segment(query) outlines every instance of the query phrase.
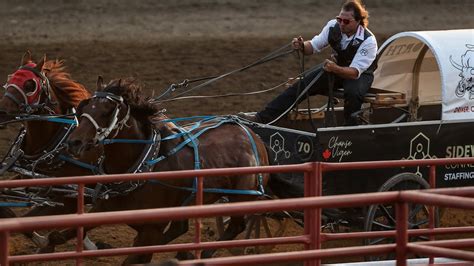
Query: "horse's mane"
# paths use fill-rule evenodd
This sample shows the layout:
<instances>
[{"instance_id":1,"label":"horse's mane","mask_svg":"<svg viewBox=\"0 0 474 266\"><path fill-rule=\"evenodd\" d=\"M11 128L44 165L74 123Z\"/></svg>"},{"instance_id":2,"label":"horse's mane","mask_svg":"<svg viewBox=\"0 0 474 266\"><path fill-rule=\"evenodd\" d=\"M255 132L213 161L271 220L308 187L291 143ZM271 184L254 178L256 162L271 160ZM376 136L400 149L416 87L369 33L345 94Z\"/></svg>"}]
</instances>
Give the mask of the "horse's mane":
<instances>
[{"instance_id":1,"label":"horse's mane","mask_svg":"<svg viewBox=\"0 0 474 266\"><path fill-rule=\"evenodd\" d=\"M142 84L137 83L135 78L127 78L123 79L119 79L113 80L102 90L123 97L125 102L130 106L131 110L131 115L137 118L147 119L151 116L155 115L160 109L158 105L150 102L148 97L143 96L141 92L143 88Z\"/></svg>"},{"instance_id":2,"label":"horse's mane","mask_svg":"<svg viewBox=\"0 0 474 266\"><path fill-rule=\"evenodd\" d=\"M43 69L50 82L52 88L55 95L61 106L68 108L73 107L77 107L82 100L90 98L90 94L83 85L78 83L72 79L69 73L65 72L64 61L62 60L49 60L44 63Z\"/></svg>"}]
</instances>

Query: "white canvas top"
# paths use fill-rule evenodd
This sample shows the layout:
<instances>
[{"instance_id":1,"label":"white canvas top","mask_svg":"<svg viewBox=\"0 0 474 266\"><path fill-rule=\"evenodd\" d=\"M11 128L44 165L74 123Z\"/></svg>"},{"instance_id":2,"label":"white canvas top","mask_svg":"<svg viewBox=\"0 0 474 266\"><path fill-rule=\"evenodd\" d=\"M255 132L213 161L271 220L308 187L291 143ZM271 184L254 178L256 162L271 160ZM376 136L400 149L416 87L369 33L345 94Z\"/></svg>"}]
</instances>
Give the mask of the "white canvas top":
<instances>
[{"instance_id":1,"label":"white canvas top","mask_svg":"<svg viewBox=\"0 0 474 266\"><path fill-rule=\"evenodd\" d=\"M375 77L373 87L391 91L404 93L409 101L418 99L418 105L426 105L436 103L442 103L442 120L474 119L474 29L465 29L463 30L429 31L411 32L403 32L390 37L380 48L378 54L378 69L374 72Z\"/></svg>"}]
</instances>

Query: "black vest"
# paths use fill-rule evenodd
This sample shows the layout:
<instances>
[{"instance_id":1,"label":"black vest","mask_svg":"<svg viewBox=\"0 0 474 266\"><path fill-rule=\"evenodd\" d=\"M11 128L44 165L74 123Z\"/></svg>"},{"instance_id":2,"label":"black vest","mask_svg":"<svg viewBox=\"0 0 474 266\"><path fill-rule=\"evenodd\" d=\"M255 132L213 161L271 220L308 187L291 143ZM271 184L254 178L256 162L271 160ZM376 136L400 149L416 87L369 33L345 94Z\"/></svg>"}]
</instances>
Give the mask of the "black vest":
<instances>
[{"instance_id":1,"label":"black vest","mask_svg":"<svg viewBox=\"0 0 474 266\"><path fill-rule=\"evenodd\" d=\"M362 43L360 40L357 40L357 43L354 43L355 34L354 36L349 44L344 51L342 50L341 45L342 34L340 28L337 24L330 28L329 32L328 41L335 53L338 65L346 67L350 65L357 52L358 49ZM377 67L376 58L368 69L362 73L372 74ZM365 29L364 34L364 42L368 38L372 36L371 32Z\"/></svg>"}]
</instances>

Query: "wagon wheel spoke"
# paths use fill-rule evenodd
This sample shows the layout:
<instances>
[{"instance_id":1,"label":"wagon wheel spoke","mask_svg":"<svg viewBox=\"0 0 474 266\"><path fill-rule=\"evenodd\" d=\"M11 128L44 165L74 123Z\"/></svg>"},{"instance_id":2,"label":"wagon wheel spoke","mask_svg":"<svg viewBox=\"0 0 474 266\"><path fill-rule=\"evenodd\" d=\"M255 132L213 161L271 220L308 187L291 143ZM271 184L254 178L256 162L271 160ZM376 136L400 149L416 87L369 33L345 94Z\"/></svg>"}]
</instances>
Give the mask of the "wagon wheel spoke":
<instances>
[{"instance_id":1,"label":"wagon wheel spoke","mask_svg":"<svg viewBox=\"0 0 474 266\"><path fill-rule=\"evenodd\" d=\"M386 206L382 205L380 205L380 209L385 213L385 216L383 216L388 218L388 221L392 222L390 223L392 224L396 224L396 219L394 219L391 213L387 208Z\"/></svg>"},{"instance_id":2,"label":"wagon wheel spoke","mask_svg":"<svg viewBox=\"0 0 474 266\"><path fill-rule=\"evenodd\" d=\"M417 236L416 239L424 241L429 241L430 240L429 237L425 236Z\"/></svg>"},{"instance_id":3,"label":"wagon wheel spoke","mask_svg":"<svg viewBox=\"0 0 474 266\"><path fill-rule=\"evenodd\" d=\"M422 225L427 224L429 223L429 219L425 219L420 221L419 221L416 223L411 223L409 224L411 228L418 228Z\"/></svg>"},{"instance_id":4,"label":"wagon wheel spoke","mask_svg":"<svg viewBox=\"0 0 474 266\"><path fill-rule=\"evenodd\" d=\"M377 225L378 226L383 230L391 230L395 228L396 227L385 224L375 221L373 221L373 225Z\"/></svg>"},{"instance_id":5,"label":"wagon wheel spoke","mask_svg":"<svg viewBox=\"0 0 474 266\"><path fill-rule=\"evenodd\" d=\"M408 219L410 221L412 221L415 217L416 219L416 215L420 213L419 212L425 208L425 207L419 204L417 204L414 209L411 209L410 207L410 213Z\"/></svg>"},{"instance_id":6,"label":"wagon wheel spoke","mask_svg":"<svg viewBox=\"0 0 474 266\"><path fill-rule=\"evenodd\" d=\"M386 238L378 238L374 240L369 240L368 243L368 245L375 245L381 243L386 240L388 239Z\"/></svg>"}]
</instances>

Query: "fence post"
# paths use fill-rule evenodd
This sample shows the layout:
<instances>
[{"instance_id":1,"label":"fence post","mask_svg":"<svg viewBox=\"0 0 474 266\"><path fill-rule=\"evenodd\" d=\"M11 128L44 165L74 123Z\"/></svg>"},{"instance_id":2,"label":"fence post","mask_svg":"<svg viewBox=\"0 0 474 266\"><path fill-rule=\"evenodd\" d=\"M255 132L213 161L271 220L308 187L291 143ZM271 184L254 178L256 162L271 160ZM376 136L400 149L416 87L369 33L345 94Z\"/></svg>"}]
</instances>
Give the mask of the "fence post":
<instances>
[{"instance_id":1,"label":"fence post","mask_svg":"<svg viewBox=\"0 0 474 266\"><path fill-rule=\"evenodd\" d=\"M408 204L404 201L398 201L396 204L396 254L397 266L407 266L406 258L407 260L407 253L408 231Z\"/></svg>"},{"instance_id":2,"label":"fence post","mask_svg":"<svg viewBox=\"0 0 474 266\"><path fill-rule=\"evenodd\" d=\"M314 244L314 249L321 249L321 208L317 208L312 210L313 214L313 221L314 225L313 230L315 243ZM321 197L322 195L322 179L323 171L321 162L316 162L314 166L314 172L313 189L314 196ZM322 261L318 258L315 262L315 266L320 266Z\"/></svg>"},{"instance_id":3,"label":"fence post","mask_svg":"<svg viewBox=\"0 0 474 266\"><path fill-rule=\"evenodd\" d=\"M316 209L305 210L305 219L304 223L305 227L305 234L309 235L310 239L310 243L306 247L307 250L316 250L321 248L321 209L318 208ZM312 169L310 173L305 173L305 197L310 197L321 196L322 187L321 189L322 170L320 162L312 162ZM305 266L317 266L321 265L321 259L316 259L311 261L305 262Z\"/></svg>"},{"instance_id":4,"label":"fence post","mask_svg":"<svg viewBox=\"0 0 474 266\"><path fill-rule=\"evenodd\" d=\"M434 229L435 227L435 216L436 214L435 209L436 211L435 206L428 206L429 224L429 229ZM429 180L430 188L436 188L436 166L432 165L431 167L430 165L430 171ZM429 255L429 264L434 264L434 256ZM434 235L430 235L429 238L430 241L434 241L436 239Z\"/></svg>"},{"instance_id":5,"label":"fence post","mask_svg":"<svg viewBox=\"0 0 474 266\"><path fill-rule=\"evenodd\" d=\"M199 206L203 205L203 189L204 187L203 182L203 178L204 177L201 176L197 177L197 182L196 201L196 205ZM201 243L201 218L196 218L195 221L195 237L194 242L197 244ZM196 259L200 259L201 257L201 250L195 250L194 254Z\"/></svg>"},{"instance_id":6,"label":"fence post","mask_svg":"<svg viewBox=\"0 0 474 266\"><path fill-rule=\"evenodd\" d=\"M312 244L313 240L310 230L310 224L312 224L311 219L310 210L308 209L304 209L304 234L310 238L309 243L305 244L305 250L309 250L312 248ZM311 176L311 172L304 172L304 198L310 197L311 193L310 194ZM305 266L309 266L311 265L309 261L305 261L304 264Z\"/></svg>"},{"instance_id":7,"label":"fence post","mask_svg":"<svg viewBox=\"0 0 474 266\"><path fill-rule=\"evenodd\" d=\"M81 183L82 184L78 184L77 193L78 191L77 198L77 213L79 214L83 214L84 212L84 189L85 185ZM84 228L85 227L81 226L77 228L76 235L76 252L79 253L83 252L83 244L84 232ZM76 260L76 265L83 265L84 260L83 257L78 257Z\"/></svg>"},{"instance_id":8,"label":"fence post","mask_svg":"<svg viewBox=\"0 0 474 266\"><path fill-rule=\"evenodd\" d=\"M2 231L4 232L0 232L0 264L1 266L5 266L9 265L9 245L8 241L9 237L9 232L7 231Z\"/></svg>"}]
</instances>

